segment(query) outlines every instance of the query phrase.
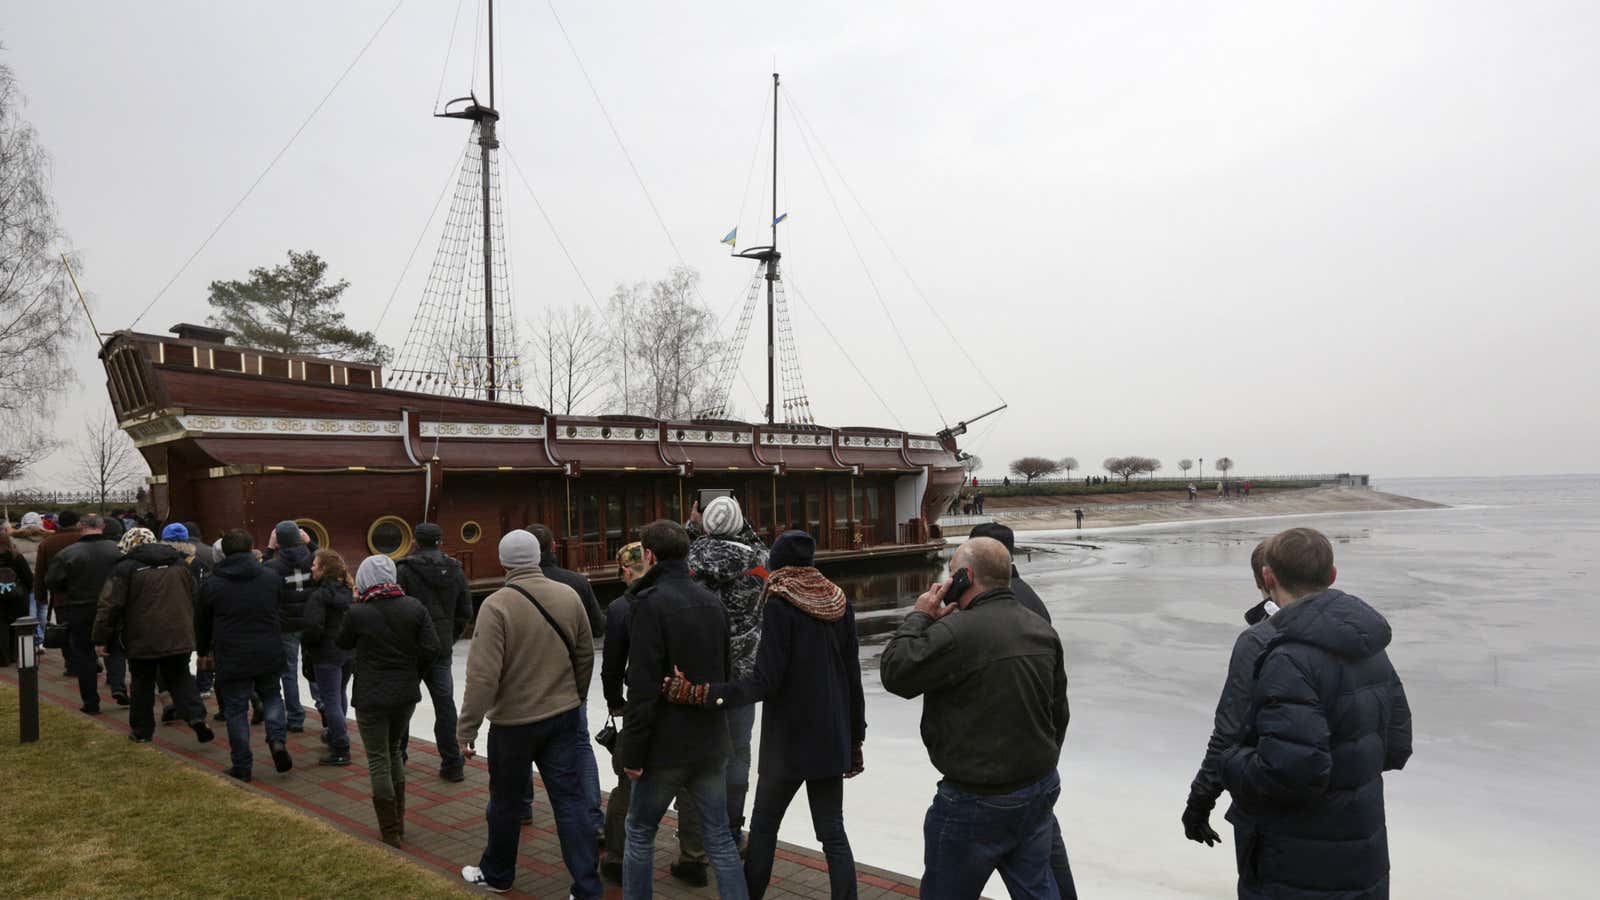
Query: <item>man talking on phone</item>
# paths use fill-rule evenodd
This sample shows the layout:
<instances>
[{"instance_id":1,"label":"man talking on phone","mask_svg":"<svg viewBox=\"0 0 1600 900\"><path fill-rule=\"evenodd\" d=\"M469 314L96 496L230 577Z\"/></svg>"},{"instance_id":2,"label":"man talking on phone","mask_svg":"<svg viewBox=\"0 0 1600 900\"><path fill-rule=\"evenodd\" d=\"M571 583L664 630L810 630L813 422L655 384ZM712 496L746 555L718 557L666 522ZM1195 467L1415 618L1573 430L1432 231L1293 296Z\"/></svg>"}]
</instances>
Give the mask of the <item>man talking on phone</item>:
<instances>
[{"instance_id":1,"label":"man talking on phone","mask_svg":"<svg viewBox=\"0 0 1600 900\"><path fill-rule=\"evenodd\" d=\"M950 579L924 592L881 654L881 679L886 690L908 699L924 696L921 732L933 764L943 776L924 823L925 865L921 896L935 900L977 899L997 868L1013 898L1055 898L1062 895L1050 866L1055 804L1061 790L1056 768L1069 717L1063 647L1051 625L1019 604L1011 589L1011 556L1002 543L990 538L974 538L959 546L949 564Z\"/></svg>"}]
</instances>

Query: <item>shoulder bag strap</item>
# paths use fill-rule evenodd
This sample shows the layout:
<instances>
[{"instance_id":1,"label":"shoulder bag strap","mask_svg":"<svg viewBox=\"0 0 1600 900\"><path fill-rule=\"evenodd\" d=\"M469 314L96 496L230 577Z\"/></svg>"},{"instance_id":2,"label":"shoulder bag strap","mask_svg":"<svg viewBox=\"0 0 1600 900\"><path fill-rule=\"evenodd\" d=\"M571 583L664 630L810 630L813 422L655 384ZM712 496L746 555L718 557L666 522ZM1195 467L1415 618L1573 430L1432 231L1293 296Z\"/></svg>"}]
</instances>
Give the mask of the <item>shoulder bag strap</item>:
<instances>
[{"instance_id":1,"label":"shoulder bag strap","mask_svg":"<svg viewBox=\"0 0 1600 900\"><path fill-rule=\"evenodd\" d=\"M574 682L580 702L584 699L585 693L578 681L576 654L573 642L539 601L527 590L516 584L507 583L506 587L511 588L529 600L559 637L567 650L569 658L569 665L573 674Z\"/></svg>"}]
</instances>

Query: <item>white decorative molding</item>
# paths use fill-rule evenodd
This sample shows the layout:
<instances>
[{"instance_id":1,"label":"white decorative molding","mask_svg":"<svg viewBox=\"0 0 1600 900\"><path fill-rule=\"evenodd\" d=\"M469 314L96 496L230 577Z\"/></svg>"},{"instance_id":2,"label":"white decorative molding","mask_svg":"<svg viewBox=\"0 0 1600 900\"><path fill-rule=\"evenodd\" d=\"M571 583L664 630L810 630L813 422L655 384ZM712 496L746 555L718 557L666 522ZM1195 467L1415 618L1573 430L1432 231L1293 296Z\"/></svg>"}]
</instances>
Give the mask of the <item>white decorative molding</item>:
<instances>
[{"instance_id":1,"label":"white decorative molding","mask_svg":"<svg viewBox=\"0 0 1600 900\"><path fill-rule=\"evenodd\" d=\"M825 432L763 432L761 443L765 446L788 447L824 447L829 445L829 435Z\"/></svg>"},{"instance_id":2,"label":"white decorative molding","mask_svg":"<svg viewBox=\"0 0 1600 900\"><path fill-rule=\"evenodd\" d=\"M686 427L669 427L668 437L672 443L687 444L749 444L752 439L752 432Z\"/></svg>"},{"instance_id":3,"label":"white decorative molding","mask_svg":"<svg viewBox=\"0 0 1600 900\"><path fill-rule=\"evenodd\" d=\"M543 439L545 435L544 424L428 422L419 422L419 437L426 438L514 439Z\"/></svg>"},{"instance_id":4,"label":"white decorative molding","mask_svg":"<svg viewBox=\"0 0 1600 900\"><path fill-rule=\"evenodd\" d=\"M659 425L630 425L625 423L616 425L580 424L571 423L557 426L555 436L559 440L635 443L653 443L659 439Z\"/></svg>"},{"instance_id":5,"label":"white decorative molding","mask_svg":"<svg viewBox=\"0 0 1600 900\"><path fill-rule=\"evenodd\" d=\"M908 442L909 448L915 450L940 451L944 449L942 444L938 441L933 439L911 438Z\"/></svg>"},{"instance_id":6,"label":"white decorative molding","mask_svg":"<svg viewBox=\"0 0 1600 900\"><path fill-rule=\"evenodd\" d=\"M841 446L848 448L865 448L898 449L902 446L901 438L894 436L860 435L843 435L841 439Z\"/></svg>"},{"instance_id":7,"label":"white decorative molding","mask_svg":"<svg viewBox=\"0 0 1600 900\"><path fill-rule=\"evenodd\" d=\"M336 436L398 436L402 434L402 424L399 420L333 419L293 417L186 415L176 419L183 431L216 434L246 434Z\"/></svg>"}]
</instances>

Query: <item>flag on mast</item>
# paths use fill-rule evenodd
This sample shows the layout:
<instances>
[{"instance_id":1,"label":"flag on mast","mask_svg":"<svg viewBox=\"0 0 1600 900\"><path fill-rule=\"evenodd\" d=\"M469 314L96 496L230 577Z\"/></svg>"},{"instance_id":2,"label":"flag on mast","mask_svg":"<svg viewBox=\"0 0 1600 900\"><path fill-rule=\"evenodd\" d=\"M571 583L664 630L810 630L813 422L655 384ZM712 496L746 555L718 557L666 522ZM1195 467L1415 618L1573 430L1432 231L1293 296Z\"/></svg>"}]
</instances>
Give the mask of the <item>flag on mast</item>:
<instances>
[{"instance_id":1,"label":"flag on mast","mask_svg":"<svg viewBox=\"0 0 1600 900\"><path fill-rule=\"evenodd\" d=\"M721 243L731 246L736 246L737 226L727 233L721 241Z\"/></svg>"},{"instance_id":2,"label":"flag on mast","mask_svg":"<svg viewBox=\"0 0 1600 900\"><path fill-rule=\"evenodd\" d=\"M774 219L772 223L774 226L786 220L788 213L786 212L779 215Z\"/></svg>"}]
</instances>

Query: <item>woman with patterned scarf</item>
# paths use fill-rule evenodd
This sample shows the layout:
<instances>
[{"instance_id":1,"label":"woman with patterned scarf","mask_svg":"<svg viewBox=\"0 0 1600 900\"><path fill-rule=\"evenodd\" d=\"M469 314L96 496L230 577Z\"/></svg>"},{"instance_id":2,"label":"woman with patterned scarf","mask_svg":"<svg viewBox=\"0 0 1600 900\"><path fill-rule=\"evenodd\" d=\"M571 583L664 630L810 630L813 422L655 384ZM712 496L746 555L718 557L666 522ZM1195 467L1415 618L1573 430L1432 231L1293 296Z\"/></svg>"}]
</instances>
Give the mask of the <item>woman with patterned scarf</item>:
<instances>
[{"instance_id":1,"label":"woman with patterned scarf","mask_svg":"<svg viewBox=\"0 0 1600 900\"><path fill-rule=\"evenodd\" d=\"M764 701L756 793L745 872L750 898L761 899L770 879L779 827L787 807L803 784L806 789L815 831L823 847L833 898L856 898L856 872L842 817L843 780L863 772L864 706L854 614L844 592L812 566L816 544L805 531L783 533L771 548L760 644L752 674L727 684L690 684L678 672L664 682L663 695L669 702L727 708Z\"/></svg>"},{"instance_id":2,"label":"woman with patterned scarf","mask_svg":"<svg viewBox=\"0 0 1600 900\"><path fill-rule=\"evenodd\" d=\"M360 713L356 723L364 745L372 788L374 809L383 841L398 848L404 835L405 781L402 754L412 713L421 696L418 684L438 653L438 637L425 606L398 586L395 562L387 556L370 556L360 565L355 579L356 602L345 615L336 643L338 647L355 651L354 685L350 704Z\"/></svg>"}]
</instances>

